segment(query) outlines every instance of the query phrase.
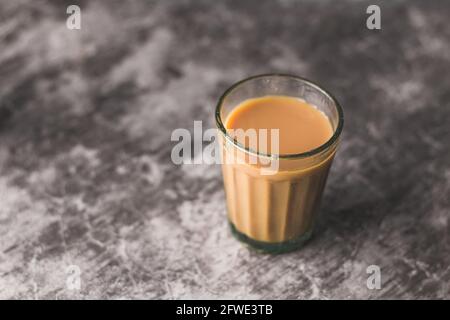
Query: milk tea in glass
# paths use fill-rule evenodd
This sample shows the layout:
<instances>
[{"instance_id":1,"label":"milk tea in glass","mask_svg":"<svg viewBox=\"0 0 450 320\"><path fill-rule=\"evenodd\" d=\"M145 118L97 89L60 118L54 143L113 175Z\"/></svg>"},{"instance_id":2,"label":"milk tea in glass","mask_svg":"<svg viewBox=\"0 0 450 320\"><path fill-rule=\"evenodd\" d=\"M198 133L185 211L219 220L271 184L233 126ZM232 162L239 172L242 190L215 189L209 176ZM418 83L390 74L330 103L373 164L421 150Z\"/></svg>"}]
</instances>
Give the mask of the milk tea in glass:
<instances>
[{"instance_id":1,"label":"milk tea in glass","mask_svg":"<svg viewBox=\"0 0 450 320\"><path fill-rule=\"evenodd\" d=\"M254 248L264 252L281 253L301 247L311 236L330 167L334 158L343 126L343 111L333 96L317 85L303 78L287 75L270 74L252 77L237 83L227 90L219 100L216 110L216 123L219 130L218 138L221 149L222 169L227 203L228 219L233 235L241 241Z\"/></svg>"}]
</instances>

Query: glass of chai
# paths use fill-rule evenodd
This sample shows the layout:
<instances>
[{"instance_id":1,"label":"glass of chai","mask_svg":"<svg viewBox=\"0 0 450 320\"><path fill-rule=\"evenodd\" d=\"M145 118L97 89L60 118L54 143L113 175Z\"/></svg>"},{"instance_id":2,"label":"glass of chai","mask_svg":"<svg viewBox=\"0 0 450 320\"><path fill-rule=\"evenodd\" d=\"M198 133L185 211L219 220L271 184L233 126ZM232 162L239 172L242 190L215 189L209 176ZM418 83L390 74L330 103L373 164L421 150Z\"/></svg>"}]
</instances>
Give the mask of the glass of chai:
<instances>
[{"instance_id":1,"label":"glass of chai","mask_svg":"<svg viewBox=\"0 0 450 320\"><path fill-rule=\"evenodd\" d=\"M270 74L251 77L234 84L219 99L215 115L221 153L222 167L230 228L235 237L249 246L264 252L279 253L290 251L301 247L311 236L315 218L317 214L330 167L336 151L343 126L343 111L334 97L319 86L305 79L291 75Z\"/></svg>"}]
</instances>

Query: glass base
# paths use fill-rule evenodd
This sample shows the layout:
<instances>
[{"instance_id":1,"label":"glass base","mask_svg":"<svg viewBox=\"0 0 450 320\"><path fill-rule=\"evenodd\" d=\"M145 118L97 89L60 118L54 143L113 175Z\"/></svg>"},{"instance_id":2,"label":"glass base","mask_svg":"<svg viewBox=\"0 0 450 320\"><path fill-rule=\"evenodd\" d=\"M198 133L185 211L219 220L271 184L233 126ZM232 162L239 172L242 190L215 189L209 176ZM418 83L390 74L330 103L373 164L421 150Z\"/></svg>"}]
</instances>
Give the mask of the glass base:
<instances>
[{"instance_id":1,"label":"glass base","mask_svg":"<svg viewBox=\"0 0 450 320\"><path fill-rule=\"evenodd\" d=\"M290 252L296 250L300 248L311 238L312 234L312 228L306 233L294 239L289 240L284 242L276 243L258 241L250 238L246 235L237 230L233 223L232 224L229 220L229 224L232 235L238 240L253 249L261 253L278 254Z\"/></svg>"}]
</instances>

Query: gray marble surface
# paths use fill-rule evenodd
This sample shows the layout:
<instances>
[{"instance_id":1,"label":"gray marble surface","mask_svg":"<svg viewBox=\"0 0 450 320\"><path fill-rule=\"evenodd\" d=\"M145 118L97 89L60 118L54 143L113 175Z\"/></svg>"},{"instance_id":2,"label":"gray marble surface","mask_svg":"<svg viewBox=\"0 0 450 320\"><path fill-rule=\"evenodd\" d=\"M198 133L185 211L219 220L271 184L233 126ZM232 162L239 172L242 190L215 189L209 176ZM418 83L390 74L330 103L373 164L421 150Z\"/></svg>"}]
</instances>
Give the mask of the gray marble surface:
<instances>
[{"instance_id":1,"label":"gray marble surface","mask_svg":"<svg viewBox=\"0 0 450 320\"><path fill-rule=\"evenodd\" d=\"M450 102L450 1L442 1L230 1L50 1L0 0L0 299L113 299L250 298L255 299L450 298ZM172 129L193 127L193 120L204 120L204 126L214 127L213 110L220 94L234 82L248 76L268 72L287 72L314 79L335 94L345 109L346 121L343 139L329 179L315 236L303 250L279 256L261 255L245 248L229 234L220 167L213 165L175 165L170 161ZM374 2L381 6L382 30L376 31L366 29L366 7ZM66 29L66 7L77 2L82 10L82 30ZM366 287L368 265L381 267L381 290L371 290ZM72 290L69 266L78 266L81 282L80 290Z\"/></svg>"}]
</instances>

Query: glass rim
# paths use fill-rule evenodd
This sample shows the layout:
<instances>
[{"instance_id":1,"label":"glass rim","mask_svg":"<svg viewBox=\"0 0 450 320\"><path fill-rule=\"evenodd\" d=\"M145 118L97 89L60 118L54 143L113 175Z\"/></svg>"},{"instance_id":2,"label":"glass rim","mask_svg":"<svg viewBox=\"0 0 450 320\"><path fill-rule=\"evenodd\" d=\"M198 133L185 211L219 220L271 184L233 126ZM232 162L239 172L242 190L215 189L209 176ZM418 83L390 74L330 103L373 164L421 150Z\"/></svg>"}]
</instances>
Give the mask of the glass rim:
<instances>
[{"instance_id":1,"label":"glass rim","mask_svg":"<svg viewBox=\"0 0 450 320\"><path fill-rule=\"evenodd\" d=\"M248 77L233 84L221 95L216 106L215 115L216 125L228 141L232 143L240 149L251 154L258 156L281 159L293 159L310 157L320 153L332 145L339 137L342 131L344 123L344 115L343 110L336 98L329 92L317 84L310 80L302 77L289 74L277 73L270 73L266 74L261 74ZM221 113L222 106L225 99L231 92L239 86L249 81L266 77L279 77L290 78L307 84L317 90L322 94L329 98L333 102L338 114L338 122L337 126L329 140L320 146L306 152L289 154L273 154L260 152L246 147L230 136L222 121Z\"/></svg>"}]
</instances>

